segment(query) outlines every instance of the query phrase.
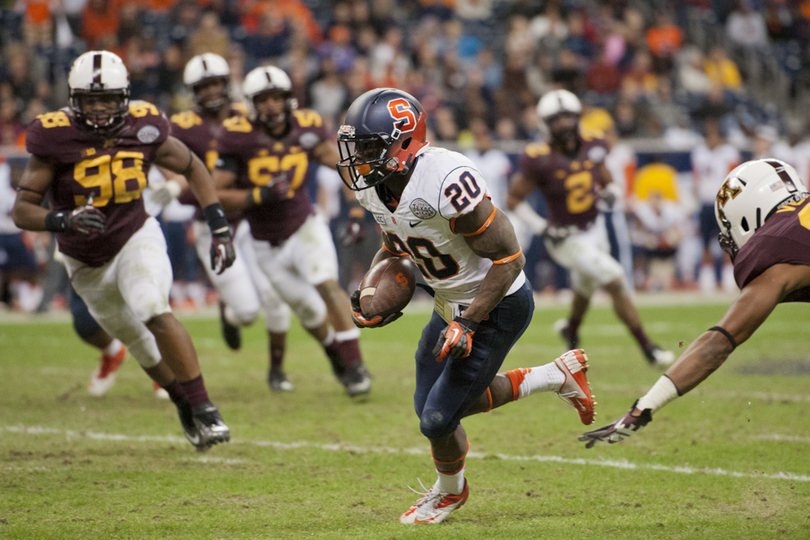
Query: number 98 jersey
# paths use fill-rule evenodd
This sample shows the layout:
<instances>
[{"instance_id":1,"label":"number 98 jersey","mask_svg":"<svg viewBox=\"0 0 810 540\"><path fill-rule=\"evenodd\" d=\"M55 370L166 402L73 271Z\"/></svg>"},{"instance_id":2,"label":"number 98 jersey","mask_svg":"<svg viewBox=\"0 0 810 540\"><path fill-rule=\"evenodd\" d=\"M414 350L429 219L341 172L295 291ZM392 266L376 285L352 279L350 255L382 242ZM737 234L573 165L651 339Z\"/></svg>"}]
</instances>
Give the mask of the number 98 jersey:
<instances>
[{"instance_id":1,"label":"number 98 jersey","mask_svg":"<svg viewBox=\"0 0 810 540\"><path fill-rule=\"evenodd\" d=\"M455 218L471 212L488 194L486 182L470 160L461 154L440 148L427 147L419 156L413 173L394 211L381 200L381 193L385 194L385 188L381 186L356 192L358 200L373 216L397 251L408 254L418 266L425 280L435 291L438 297L448 302L469 304L478 292L479 286L493 263L488 259L479 257L470 249L462 235L454 231Z\"/></svg>"},{"instance_id":2,"label":"number 98 jersey","mask_svg":"<svg viewBox=\"0 0 810 540\"><path fill-rule=\"evenodd\" d=\"M141 228L148 217L140 194L147 185L147 174L158 148L170 134L170 122L154 105L144 102L132 102L123 125L106 139L78 126L68 109L39 115L29 127L26 136L26 150L53 166L54 176L49 191L50 205L53 210L70 211L89 202L106 216L107 232L91 237L79 234L57 234L59 251L92 267L101 266L115 256L131 236Z\"/></svg>"}]
</instances>

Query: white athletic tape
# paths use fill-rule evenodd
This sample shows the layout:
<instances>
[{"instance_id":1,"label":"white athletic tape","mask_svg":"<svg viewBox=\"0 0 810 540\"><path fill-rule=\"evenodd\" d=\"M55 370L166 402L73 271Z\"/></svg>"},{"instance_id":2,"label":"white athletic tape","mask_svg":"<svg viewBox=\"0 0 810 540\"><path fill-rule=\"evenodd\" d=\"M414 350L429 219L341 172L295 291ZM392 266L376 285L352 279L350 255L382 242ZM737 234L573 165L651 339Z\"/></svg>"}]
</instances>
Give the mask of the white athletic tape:
<instances>
[{"instance_id":1,"label":"white athletic tape","mask_svg":"<svg viewBox=\"0 0 810 540\"><path fill-rule=\"evenodd\" d=\"M623 460L602 460L567 458L556 456L517 456L502 454L494 454L499 460L527 462L525 461L549 462L644 471L649 470L681 474L699 474L743 478L786 480L801 482L810 482L810 475L797 474L788 472L766 473L757 472L747 473L726 470L718 468L699 468L688 466L673 466L650 464L638 464ZM362 453L377 453L403 455L430 455L426 448L419 448L364 447L344 444L323 444L301 441L290 443L271 441L231 439L230 444L247 444L284 450L308 448L339 452ZM95 440L138 442L156 442L187 443L185 438L173 436L132 436L83 431L62 430L37 426L0 426L0 430L11 433L41 435L63 435L69 438L87 438ZM467 458L486 459L494 455L487 453L468 452Z\"/></svg>"}]
</instances>

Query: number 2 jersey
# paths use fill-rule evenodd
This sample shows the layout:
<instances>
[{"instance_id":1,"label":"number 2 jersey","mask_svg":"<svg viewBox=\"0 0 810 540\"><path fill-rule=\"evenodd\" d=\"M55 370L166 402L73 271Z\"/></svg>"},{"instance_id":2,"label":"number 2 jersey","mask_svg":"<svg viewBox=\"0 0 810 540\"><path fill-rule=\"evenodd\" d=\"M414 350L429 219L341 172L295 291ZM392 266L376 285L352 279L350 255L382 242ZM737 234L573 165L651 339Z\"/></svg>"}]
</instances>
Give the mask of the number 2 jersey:
<instances>
[{"instance_id":1,"label":"number 2 jersey","mask_svg":"<svg viewBox=\"0 0 810 540\"><path fill-rule=\"evenodd\" d=\"M67 233L56 234L60 252L91 266L98 267L112 259L132 235L141 228L148 217L140 194L147 185L147 173L158 149L170 134L170 122L154 105L144 102L132 102L122 127L106 138L81 127L67 109L39 115L29 127L26 136L27 151L53 166L54 176L49 191L50 207L57 211L69 211L86 204L92 197L92 204L106 216L107 232L91 237L83 234Z\"/></svg>"},{"instance_id":2,"label":"number 2 jersey","mask_svg":"<svg viewBox=\"0 0 810 540\"><path fill-rule=\"evenodd\" d=\"M778 264L786 264L810 266L810 196L801 201L788 204L776 212L754 234L739 251L733 263L735 280L741 289L771 267ZM810 302L810 287L795 292L786 301L795 301Z\"/></svg>"},{"instance_id":3,"label":"number 2 jersey","mask_svg":"<svg viewBox=\"0 0 810 540\"><path fill-rule=\"evenodd\" d=\"M406 186L394 211L380 198L385 196L384 188L379 186L356 192L357 199L373 216L397 251L408 254L418 266L427 284L431 286L439 298L448 302L469 305L477 294L480 284L493 264L491 260L476 255L467 244L464 236L453 231L455 219L470 212L489 195L485 180L469 159L458 153L428 146L420 153L413 173ZM525 283L525 275L521 272L506 294L512 294Z\"/></svg>"},{"instance_id":4,"label":"number 2 jersey","mask_svg":"<svg viewBox=\"0 0 810 540\"><path fill-rule=\"evenodd\" d=\"M275 246L280 245L301 227L308 217L314 212L307 186L310 161L314 159L313 151L322 142L333 139L324 127L322 119L314 110L296 110L290 115L288 129L280 138L269 136L260 123L241 116L231 117L223 123L224 131L217 141L218 160L217 168L236 173L235 187L240 190L270 185L278 181L289 182L289 188L283 198L246 209L244 215L251 227L252 234L255 239L268 241Z\"/></svg>"},{"instance_id":5,"label":"number 2 jersey","mask_svg":"<svg viewBox=\"0 0 810 540\"><path fill-rule=\"evenodd\" d=\"M549 225L557 227L576 226L584 230L596 219L598 212L596 205L596 185L602 183L600 164L604 161L609 149L607 142L603 139L581 134L579 148L575 156L571 157L556 152L546 143L530 143L519 157L518 166L519 170L525 178L536 183L547 202Z\"/></svg>"}]
</instances>

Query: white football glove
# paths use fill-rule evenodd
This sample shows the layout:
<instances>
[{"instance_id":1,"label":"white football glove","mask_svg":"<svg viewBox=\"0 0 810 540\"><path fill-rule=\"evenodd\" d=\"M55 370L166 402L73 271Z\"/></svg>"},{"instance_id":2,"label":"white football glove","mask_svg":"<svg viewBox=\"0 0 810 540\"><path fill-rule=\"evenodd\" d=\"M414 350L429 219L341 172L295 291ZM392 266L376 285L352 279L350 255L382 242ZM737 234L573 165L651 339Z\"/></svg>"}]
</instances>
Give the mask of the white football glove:
<instances>
[{"instance_id":1,"label":"white football glove","mask_svg":"<svg viewBox=\"0 0 810 540\"><path fill-rule=\"evenodd\" d=\"M182 188L178 182L174 180L168 180L163 184L153 189L152 194L152 200L157 204L163 207L168 205L180 195Z\"/></svg>"},{"instance_id":2,"label":"white football glove","mask_svg":"<svg viewBox=\"0 0 810 540\"><path fill-rule=\"evenodd\" d=\"M611 182L604 186L603 186L599 192L599 197L607 207L610 210L615 206L616 202L622 200L622 188L614 182Z\"/></svg>"}]
</instances>

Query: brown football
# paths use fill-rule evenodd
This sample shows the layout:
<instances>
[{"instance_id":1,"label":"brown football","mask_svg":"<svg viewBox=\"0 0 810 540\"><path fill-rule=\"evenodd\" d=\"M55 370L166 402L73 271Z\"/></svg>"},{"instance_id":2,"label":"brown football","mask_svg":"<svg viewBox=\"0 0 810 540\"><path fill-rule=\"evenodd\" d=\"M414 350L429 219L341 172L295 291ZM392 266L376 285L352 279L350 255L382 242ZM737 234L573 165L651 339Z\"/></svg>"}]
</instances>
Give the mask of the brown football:
<instances>
[{"instance_id":1,"label":"brown football","mask_svg":"<svg viewBox=\"0 0 810 540\"><path fill-rule=\"evenodd\" d=\"M407 306L413 296L416 285L416 266L407 256L386 258L375 265L365 274L359 286L360 294L360 307L364 316L369 319L379 316L385 317L401 311Z\"/></svg>"}]
</instances>

